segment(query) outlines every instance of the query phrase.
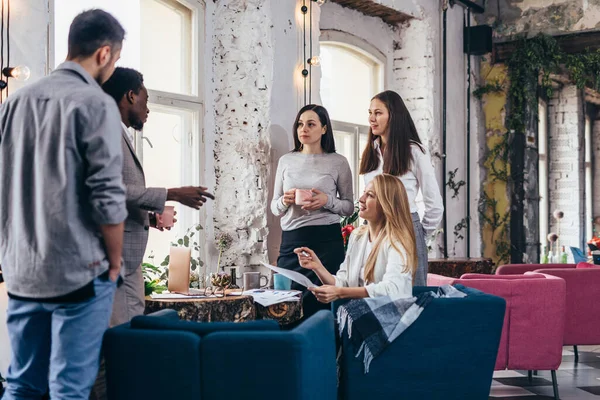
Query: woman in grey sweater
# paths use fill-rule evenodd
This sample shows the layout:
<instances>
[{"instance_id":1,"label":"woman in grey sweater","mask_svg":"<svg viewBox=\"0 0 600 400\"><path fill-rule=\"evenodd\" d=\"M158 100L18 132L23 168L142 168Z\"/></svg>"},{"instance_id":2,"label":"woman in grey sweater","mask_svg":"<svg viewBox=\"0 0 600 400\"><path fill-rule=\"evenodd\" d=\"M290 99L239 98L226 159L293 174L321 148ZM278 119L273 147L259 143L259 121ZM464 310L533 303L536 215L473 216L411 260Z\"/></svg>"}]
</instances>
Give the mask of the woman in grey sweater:
<instances>
[{"instance_id":1,"label":"woman in grey sweater","mask_svg":"<svg viewBox=\"0 0 600 400\"><path fill-rule=\"evenodd\" d=\"M275 179L274 192L271 208L273 215L281 217L282 239L277 266L303 273L316 284L320 284L320 280L313 271L302 268L293 249L300 247L308 247L313 250L330 273L335 274L344 259L344 250L339 217L351 215L354 210L352 174L347 159L335 152L335 144L329 116L325 108L318 105L307 105L299 111L293 126L294 150L280 158ZM304 291L303 308L306 317L327 306L319 303L310 292ZM299 285L293 284L292 289L301 290L306 289Z\"/></svg>"}]
</instances>

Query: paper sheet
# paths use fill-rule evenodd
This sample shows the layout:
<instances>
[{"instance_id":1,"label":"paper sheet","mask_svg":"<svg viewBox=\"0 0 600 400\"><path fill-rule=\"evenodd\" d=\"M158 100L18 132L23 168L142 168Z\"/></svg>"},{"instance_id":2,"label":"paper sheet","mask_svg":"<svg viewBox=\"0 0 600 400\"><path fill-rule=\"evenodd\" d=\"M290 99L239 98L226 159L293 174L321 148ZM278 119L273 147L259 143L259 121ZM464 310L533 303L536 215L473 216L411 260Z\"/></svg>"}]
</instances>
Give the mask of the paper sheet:
<instances>
[{"instance_id":1,"label":"paper sheet","mask_svg":"<svg viewBox=\"0 0 600 400\"><path fill-rule=\"evenodd\" d=\"M293 290L288 291L278 290L270 290L257 289L241 292L232 292L231 295L249 295L253 297L253 301L265 307L275 304L285 302L293 302L300 301L302 292Z\"/></svg>"},{"instance_id":2,"label":"paper sheet","mask_svg":"<svg viewBox=\"0 0 600 400\"><path fill-rule=\"evenodd\" d=\"M153 299L196 299L201 298L212 297L214 296L206 296L202 294L196 294L188 295L177 293L173 293L165 291L166 292L160 293L162 294L153 293L149 296Z\"/></svg>"},{"instance_id":3,"label":"paper sheet","mask_svg":"<svg viewBox=\"0 0 600 400\"><path fill-rule=\"evenodd\" d=\"M267 264L263 262L261 264L266 267L278 273L287 277L293 281L308 288L318 287L310 279L303 275L297 272L281 268Z\"/></svg>"}]
</instances>

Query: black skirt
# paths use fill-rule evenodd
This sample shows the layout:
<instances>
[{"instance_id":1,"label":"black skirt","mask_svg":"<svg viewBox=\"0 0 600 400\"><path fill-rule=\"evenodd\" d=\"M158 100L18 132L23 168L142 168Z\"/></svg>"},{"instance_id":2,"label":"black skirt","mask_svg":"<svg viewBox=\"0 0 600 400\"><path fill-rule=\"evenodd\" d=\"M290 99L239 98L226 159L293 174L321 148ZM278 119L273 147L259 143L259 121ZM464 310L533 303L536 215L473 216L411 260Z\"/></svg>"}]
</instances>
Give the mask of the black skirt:
<instances>
[{"instance_id":1,"label":"black skirt","mask_svg":"<svg viewBox=\"0 0 600 400\"><path fill-rule=\"evenodd\" d=\"M315 273L311 270L306 269L300 266L297 255L293 252L295 248L302 247L307 247L314 251L325 267L331 274L335 275L343 261L345 256L340 224L333 224L322 226L311 226L299 228L291 231L284 231L282 235L282 240L280 248L280 253L277 262L277 266L283 268L296 271L304 275L317 285L321 285L321 282ZM318 302L312 293L303 286L292 281L292 290L303 290L303 307L304 319L321 309L330 309L330 305Z\"/></svg>"}]
</instances>

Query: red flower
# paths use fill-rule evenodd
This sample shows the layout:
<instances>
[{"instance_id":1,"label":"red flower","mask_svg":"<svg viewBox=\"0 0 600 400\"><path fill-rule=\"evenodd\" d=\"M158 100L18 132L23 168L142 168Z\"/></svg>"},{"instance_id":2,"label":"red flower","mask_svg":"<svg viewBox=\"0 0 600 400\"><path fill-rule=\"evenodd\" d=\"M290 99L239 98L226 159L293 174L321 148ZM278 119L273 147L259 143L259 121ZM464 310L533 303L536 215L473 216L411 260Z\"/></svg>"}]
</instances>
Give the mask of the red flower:
<instances>
[{"instance_id":1,"label":"red flower","mask_svg":"<svg viewBox=\"0 0 600 400\"><path fill-rule=\"evenodd\" d=\"M344 246L347 246L349 236L355 228L353 225L347 225L343 227L342 226L341 232L342 230L342 235L344 243Z\"/></svg>"}]
</instances>

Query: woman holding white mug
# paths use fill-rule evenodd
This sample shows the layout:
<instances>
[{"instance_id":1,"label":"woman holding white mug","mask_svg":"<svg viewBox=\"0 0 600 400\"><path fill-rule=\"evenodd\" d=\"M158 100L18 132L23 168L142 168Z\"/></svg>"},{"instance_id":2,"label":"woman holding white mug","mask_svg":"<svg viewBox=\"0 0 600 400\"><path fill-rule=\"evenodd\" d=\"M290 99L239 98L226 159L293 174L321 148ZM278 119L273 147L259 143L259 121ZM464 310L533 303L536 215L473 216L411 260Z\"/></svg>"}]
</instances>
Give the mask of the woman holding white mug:
<instances>
[{"instance_id":1,"label":"woman holding white mug","mask_svg":"<svg viewBox=\"0 0 600 400\"><path fill-rule=\"evenodd\" d=\"M302 246L311 247L321 260L324 267L331 273L335 273L344 259L344 249L339 216L350 216L354 210L352 176L349 164L345 157L336 153L333 133L328 113L324 107L317 105L307 105L298 112L293 128L294 149L279 160L275 181L271 210L274 215L281 217L282 239L277 265L283 268L300 272L316 283L320 281L313 271L302 268L299 264L294 249ZM325 307L317 302L312 294L305 292L303 298L303 311L305 318ZM293 284L291 289L306 290L303 286Z\"/></svg>"}]
</instances>

